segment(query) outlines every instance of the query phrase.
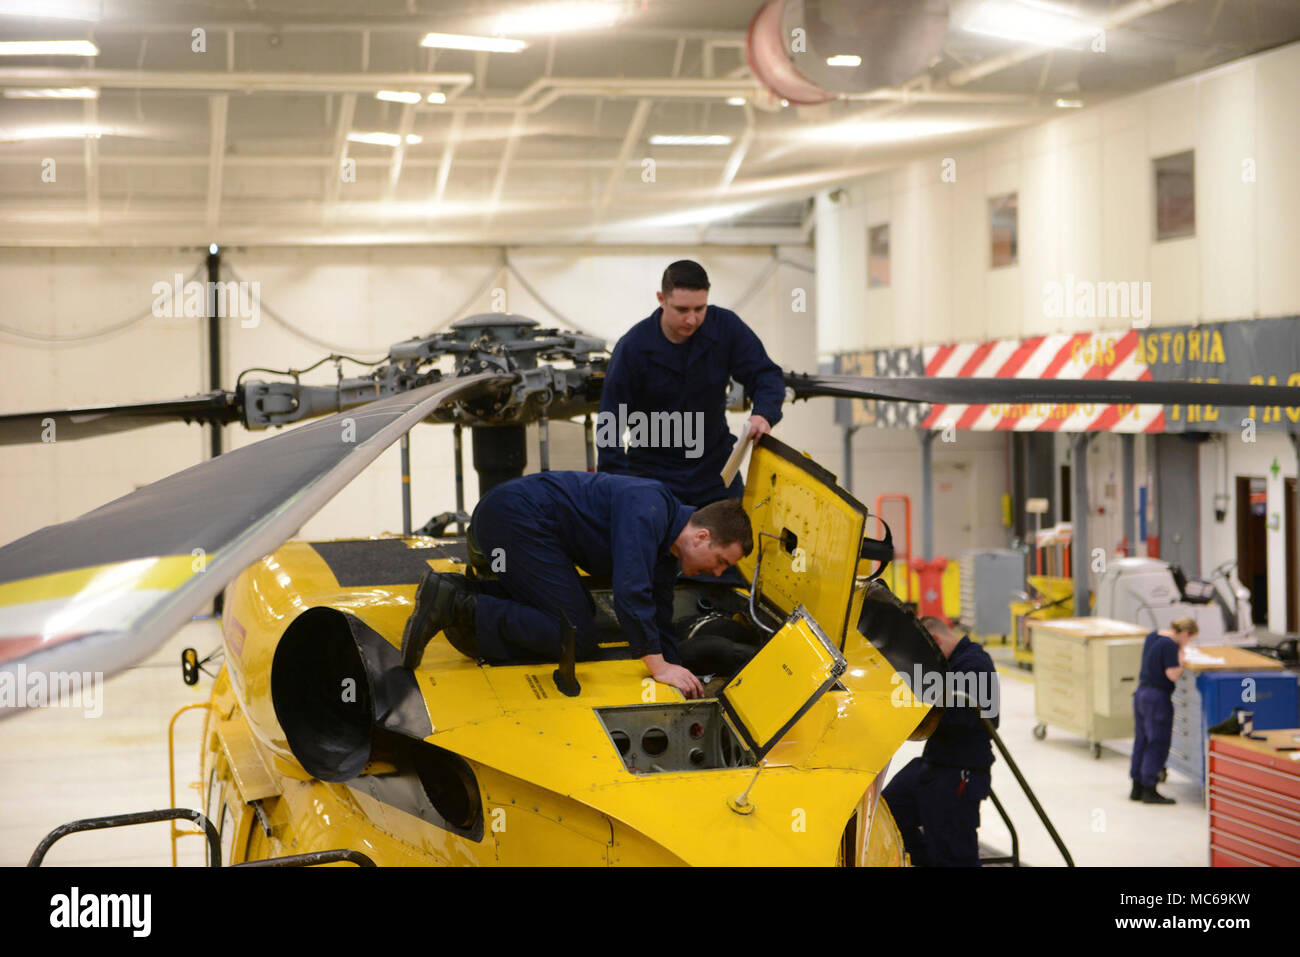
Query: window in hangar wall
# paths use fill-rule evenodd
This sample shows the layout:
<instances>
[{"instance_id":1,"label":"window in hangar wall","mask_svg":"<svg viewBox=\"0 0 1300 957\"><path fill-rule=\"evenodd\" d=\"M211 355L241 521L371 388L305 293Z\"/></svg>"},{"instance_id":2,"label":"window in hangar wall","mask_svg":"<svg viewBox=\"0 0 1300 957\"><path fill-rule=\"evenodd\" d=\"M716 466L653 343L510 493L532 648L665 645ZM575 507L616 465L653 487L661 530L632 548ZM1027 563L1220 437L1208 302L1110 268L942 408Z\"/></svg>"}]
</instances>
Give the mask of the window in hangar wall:
<instances>
[{"instance_id":1,"label":"window in hangar wall","mask_svg":"<svg viewBox=\"0 0 1300 957\"><path fill-rule=\"evenodd\" d=\"M1156 235L1157 241L1191 236L1195 235L1194 150L1153 159Z\"/></svg>"},{"instance_id":2,"label":"window in hangar wall","mask_svg":"<svg viewBox=\"0 0 1300 957\"><path fill-rule=\"evenodd\" d=\"M889 287L891 279L890 242L890 228L889 223L868 227L868 288Z\"/></svg>"},{"instance_id":3,"label":"window in hangar wall","mask_svg":"<svg viewBox=\"0 0 1300 957\"><path fill-rule=\"evenodd\" d=\"M1014 265L1018 263L1018 193L1014 192L992 197L988 200L990 237L990 268Z\"/></svg>"}]
</instances>

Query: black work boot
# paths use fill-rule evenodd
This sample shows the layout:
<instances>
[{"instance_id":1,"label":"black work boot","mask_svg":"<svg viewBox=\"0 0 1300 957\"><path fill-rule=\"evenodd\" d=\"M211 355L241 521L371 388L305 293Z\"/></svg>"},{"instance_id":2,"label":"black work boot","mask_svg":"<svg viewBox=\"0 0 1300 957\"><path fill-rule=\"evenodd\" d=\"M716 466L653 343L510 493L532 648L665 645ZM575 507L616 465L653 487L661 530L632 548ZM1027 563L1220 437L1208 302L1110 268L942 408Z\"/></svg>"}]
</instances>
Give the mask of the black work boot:
<instances>
[{"instance_id":1,"label":"black work boot","mask_svg":"<svg viewBox=\"0 0 1300 957\"><path fill-rule=\"evenodd\" d=\"M1145 804L1156 804L1171 805L1176 803L1175 799L1164 796L1159 794L1154 786L1147 787L1143 786L1141 800Z\"/></svg>"},{"instance_id":2,"label":"black work boot","mask_svg":"<svg viewBox=\"0 0 1300 957\"><path fill-rule=\"evenodd\" d=\"M469 589L463 575L429 571L422 580L416 594L415 607L405 626L402 644L403 666L413 670L418 666L428 642L440 631L444 633L451 645L467 657L478 658L478 645L473 629L476 597Z\"/></svg>"},{"instance_id":3,"label":"black work boot","mask_svg":"<svg viewBox=\"0 0 1300 957\"><path fill-rule=\"evenodd\" d=\"M1135 779L1133 781L1129 799L1133 801L1138 801L1142 799L1143 791L1141 784Z\"/></svg>"}]
</instances>

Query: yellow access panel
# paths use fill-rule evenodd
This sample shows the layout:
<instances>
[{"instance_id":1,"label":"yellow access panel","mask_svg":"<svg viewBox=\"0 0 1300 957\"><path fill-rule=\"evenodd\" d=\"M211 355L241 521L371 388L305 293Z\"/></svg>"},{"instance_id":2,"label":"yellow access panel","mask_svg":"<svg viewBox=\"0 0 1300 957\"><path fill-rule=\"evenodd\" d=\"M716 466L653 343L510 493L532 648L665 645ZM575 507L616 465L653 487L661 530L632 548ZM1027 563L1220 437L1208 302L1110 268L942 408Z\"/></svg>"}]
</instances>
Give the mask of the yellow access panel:
<instances>
[{"instance_id":1,"label":"yellow access panel","mask_svg":"<svg viewBox=\"0 0 1300 957\"><path fill-rule=\"evenodd\" d=\"M743 501L754 530L754 550L739 564L765 607L774 610L783 620L802 605L835 646L843 650L859 557L865 533L866 507L836 485L833 474L769 435L764 435L751 453Z\"/></svg>"},{"instance_id":2,"label":"yellow access panel","mask_svg":"<svg viewBox=\"0 0 1300 957\"><path fill-rule=\"evenodd\" d=\"M757 761L761 760L781 738L838 679L846 667L846 660L829 638L803 608L799 607L755 656L719 693L719 702L728 721Z\"/></svg>"}]
</instances>

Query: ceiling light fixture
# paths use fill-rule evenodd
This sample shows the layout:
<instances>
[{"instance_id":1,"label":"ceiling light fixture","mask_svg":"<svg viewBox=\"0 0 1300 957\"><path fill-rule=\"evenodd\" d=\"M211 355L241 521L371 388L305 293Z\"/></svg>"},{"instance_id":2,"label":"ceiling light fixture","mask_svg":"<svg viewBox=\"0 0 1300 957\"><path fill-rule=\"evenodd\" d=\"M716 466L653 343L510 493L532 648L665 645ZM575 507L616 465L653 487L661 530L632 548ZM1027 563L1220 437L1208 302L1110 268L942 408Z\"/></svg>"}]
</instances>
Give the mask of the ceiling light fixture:
<instances>
[{"instance_id":1,"label":"ceiling light fixture","mask_svg":"<svg viewBox=\"0 0 1300 957\"><path fill-rule=\"evenodd\" d=\"M526 41L501 37L490 37L434 33L429 33L421 40L421 46L435 48L492 52L517 53L529 46Z\"/></svg>"},{"instance_id":2,"label":"ceiling light fixture","mask_svg":"<svg viewBox=\"0 0 1300 957\"><path fill-rule=\"evenodd\" d=\"M50 89L4 89L4 97L10 99L59 99L86 100L99 98L99 90L90 88L52 88Z\"/></svg>"},{"instance_id":3,"label":"ceiling light fixture","mask_svg":"<svg viewBox=\"0 0 1300 957\"><path fill-rule=\"evenodd\" d=\"M531 6L524 9L502 13L495 22L495 33L503 35L514 34L548 34L610 28L621 18L623 4L619 2L605 2L601 0L588 0L584 2L573 2L552 2Z\"/></svg>"},{"instance_id":4,"label":"ceiling light fixture","mask_svg":"<svg viewBox=\"0 0 1300 957\"><path fill-rule=\"evenodd\" d=\"M381 90L375 94L376 98L383 101L411 104L420 103L423 98L420 93L411 91L403 91Z\"/></svg>"},{"instance_id":5,"label":"ceiling light fixture","mask_svg":"<svg viewBox=\"0 0 1300 957\"><path fill-rule=\"evenodd\" d=\"M989 0L976 8L962 26L965 31L1039 46L1066 47L1089 40L1100 32L1100 27L1078 17L1071 11L1033 0Z\"/></svg>"},{"instance_id":6,"label":"ceiling light fixture","mask_svg":"<svg viewBox=\"0 0 1300 957\"><path fill-rule=\"evenodd\" d=\"M362 143L372 145L391 147L396 148L401 143L400 134L380 132L368 132L360 133L354 132L347 135L348 142ZM414 134L408 134L405 142L409 145L421 143L423 138Z\"/></svg>"},{"instance_id":7,"label":"ceiling light fixture","mask_svg":"<svg viewBox=\"0 0 1300 957\"><path fill-rule=\"evenodd\" d=\"M99 55L99 50L95 44L84 40L72 41L0 41L0 56L81 56L94 57Z\"/></svg>"},{"instance_id":8,"label":"ceiling light fixture","mask_svg":"<svg viewBox=\"0 0 1300 957\"><path fill-rule=\"evenodd\" d=\"M1059 98L1055 101L1055 105L1059 108L1081 108L1085 105L1082 100L1076 100Z\"/></svg>"},{"instance_id":9,"label":"ceiling light fixture","mask_svg":"<svg viewBox=\"0 0 1300 957\"><path fill-rule=\"evenodd\" d=\"M737 106L744 106L747 102L744 97L737 96L728 98L726 101L728 105Z\"/></svg>"},{"instance_id":10,"label":"ceiling light fixture","mask_svg":"<svg viewBox=\"0 0 1300 957\"><path fill-rule=\"evenodd\" d=\"M729 145L732 141L732 137L725 135L651 135L650 145L674 146L717 145Z\"/></svg>"},{"instance_id":11,"label":"ceiling light fixture","mask_svg":"<svg viewBox=\"0 0 1300 957\"><path fill-rule=\"evenodd\" d=\"M428 95L426 102L433 104L445 104L447 101L447 97L445 93L441 92L433 92Z\"/></svg>"},{"instance_id":12,"label":"ceiling light fixture","mask_svg":"<svg viewBox=\"0 0 1300 957\"><path fill-rule=\"evenodd\" d=\"M0 141L10 142L47 139L68 139L99 138L106 133L112 134L112 130L104 127L84 124L67 124L21 129L10 132L0 132Z\"/></svg>"},{"instance_id":13,"label":"ceiling light fixture","mask_svg":"<svg viewBox=\"0 0 1300 957\"><path fill-rule=\"evenodd\" d=\"M860 66L862 61L860 55L850 54L840 54L826 58L826 65L834 67L846 67L855 68Z\"/></svg>"}]
</instances>

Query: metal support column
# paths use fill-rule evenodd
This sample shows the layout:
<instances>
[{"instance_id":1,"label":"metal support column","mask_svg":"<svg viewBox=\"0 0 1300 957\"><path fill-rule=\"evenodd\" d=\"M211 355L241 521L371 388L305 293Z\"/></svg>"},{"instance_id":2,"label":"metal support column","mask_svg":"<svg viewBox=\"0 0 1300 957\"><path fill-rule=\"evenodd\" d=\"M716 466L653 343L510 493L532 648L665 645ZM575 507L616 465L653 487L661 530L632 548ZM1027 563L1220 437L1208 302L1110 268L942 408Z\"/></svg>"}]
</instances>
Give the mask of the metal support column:
<instances>
[{"instance_id":1,"label":"metal support column","mask_svg":"<svg viewBox=\"0 0 1300 957\"><path fill-rule=\"evenodd\" d=\"M453 427L454 448L455 492L456 510L458 514L464 514L465 505L463 455L463 426L458 421ZM464 523L457 521L457 534L465 534Z\"/></svg>"},{"instance_id":2,"label":"metal support column","mask_svg":"<svg viewBox=\"0 0 1300 957\"><path fill-rule=\"evenodd\" d=\"M1126 555L1133 556L1136 552L1135 457L1135 435L1131 433L1121 434L1123 499L1124 516L1123 521L1123 534L1127 549Z\"/></svg>"},{"instance_id":3,"label":"metal support column","mask_svg":"<svg viewBox=\"0 0 1300 957\"><path fill-rule=\"evenodd\" d=\"M217 244L211 244L206 260L208 285L206 298L207 306L208 376L210 390L217 391L222 389L222 345L220 325L220 318L217 314L217 291L220 287L216 284L221 281L221 252ZM213 422L210 426L210 452L212 459L223 453L223 425Z\"/></svg>"},{"instance_id":4,"label":"metal support column","mask_svg":"<svg viewBox=\"0 0 1300 957\"><path fill-rule=\"evenodd\" d=\"M921 441L921 506L922 518L921 557L926 560L933 558L934 548L933 492L932 444L939 432L927 430L920 433Z\"/></svg>"},{"instance_id":5,"label":"metal support column","mask_svg":"<svg viewBox=\"0 0 1300 957\"><path fill-rule=\"evenodd\" d=\"M1077 618L1091 615L1090 593L1090 565L1088 536L1089 502L1087 484L1087 447L1091 439L1091 433L1081 433L1073 437L1072 444L1073 453L1072 472L1074 501L1072 511L1071 561L1073 574L1074 602L1074 613Z\"/></svg>"},{"instance_id":6,"label":"metal support column","mask_svg":"<svg viewBox=\"0 0 1300 957\"><path fill-rule=\"evenodd\" d=\"M539 471L544 472L550 471L549 456L549 421L544 409L540 414L538 419L539 435Z\"/></svg>"},{"instance_id":7,"label":"metal support column","mask_svg":"<svg viewBox=\"0 0 1300 957\"><path fill-rule=\"evenodd\" d=\"M412 533L411 514L410 459L409 432L401 436L400 443L401 465L401 478L402 522L403 536L409 537Z\"/></svg>"},{"instance_id":8,"label":"metal support column","mask_svg":"<svg viewBox=\"0 0 1300 957\"><path fill-rule=\"evenodd\" d=\"M857 429L857 426L843 426L842 463L842 473L840 481L840 486L852 494L853 486L853 437Z\"/></svg>"}]
</instances>

